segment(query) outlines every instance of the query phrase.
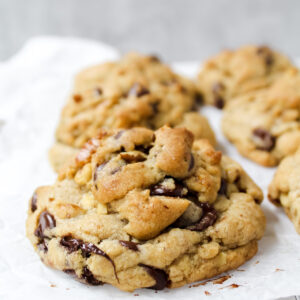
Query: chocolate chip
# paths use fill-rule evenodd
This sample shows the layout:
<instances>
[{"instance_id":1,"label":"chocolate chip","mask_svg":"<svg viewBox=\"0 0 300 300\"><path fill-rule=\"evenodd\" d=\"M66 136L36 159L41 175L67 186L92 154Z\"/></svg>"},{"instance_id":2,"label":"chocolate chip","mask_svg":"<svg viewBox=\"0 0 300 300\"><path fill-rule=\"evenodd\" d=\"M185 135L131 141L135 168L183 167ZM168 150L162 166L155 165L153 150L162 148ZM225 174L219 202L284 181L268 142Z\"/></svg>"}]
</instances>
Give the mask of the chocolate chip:
<instances>
[{"instance_id":1,"label":"chocolate chip","mask_svg":"<svg viewBox=\"0 0 300 300\"><path fill-rule=\"evenodd\" d=\"M105 252L100 249L95 245L91 243L84 242L84 241L80 239L76 239L69 235L64 237L60 240L60 244L68 249L69 253L76 251L80 249L82 253L82 256L88 258L92 253L98 255L102 256L111 262L112 266L113 266L116 278L118 279L116 271L114 262L113 261Z\"/></svg>"},{"instance_id":2,"label":"chocolate chip","mask_svg":"<svg viewBox=\"0 0 300 300\"><path fill-rule=\"evenodd\" d=\"M74 102L79 103L82 101L82 96L79 94L74 94L73 97Z\"/></svg>"},{"instance_id":3,"label":"chocolate chip","mask_svg":"<svg viewBox=\"0 0 300 300\"><path fill-rule=\"evenodd\" d=\"M264 60L266 65L269 67L274 63L274 59L272 51L266 46L262 46L257 48L257 53L258 55L263 57Z\"/></svg>"},{"instance_id":4,"label":"chocolate chip","mask_svg":"<svg viewBox=\"0 0 300 300\"><path fill-rule=\"evenodd\" d=\"M65 269L62 271L69 275L74 276L76 276L76 273L74 269Z\"/></svg>"},{"instance_id":5,"label":"chocolate chip","mask_svg":"<svg viewBox=\"0 0 300 300\"><path fill-rule=\"evenodd\" d=\"M153 114L157 114L159 111L158 106L159 108L159 102L155 102L150 104L153 111Z\"/></svg>"},{"instance_id":6,"label":"chocolate chip","mask_svg":"<svg viewBox=\"0 0 300 300\"><path fill-rule=\"evenodd\" d=\"M114 140L115 138L116 140L120 138L125 132L125 130L122 130L118 131L118 133L114 136Z\"/></svg>"},{"instance_id":7,"label":"chocolate chip","mask_svg":"<svg viewBox=\"0 0 300 300\"><path fill-rule=\"evenodd\" d=\"M97 87L99 88L97 88L93 91L95 91L95 96L97 97L101 96L103 92L101 88Z\"/></svg>"},{"instance_id":8,"label":"chocolate chip","mask_svg":"<svg viewBox=\"0 0 300 300\"><path fill-rule=\"evenodd\" d=\"M135 251L139 251L138 246L139 244L134 242L121 240L118 242L123 246L131 250Z\"/></svg>"},{"instance_id":9,"label":"chocolate chip","mask_svg":"<svg viewBox=\"0 0 300 300\"><path fill-rule=\"evenodd\" d=\"M191 158L188 170L189 173L193 168L195 164L195 162L193 154L191 154Z\"/></svg>"},{"instance_id":10,"label":"chocolate chip","mask_svg":"<svg viewBox=\"0 0 300 300\"><path fill-rule=\"evenodd\" d=\"M135 83L131 88L128 93L128 96L132 96L141 97L150 93L150 91L139 83Z\"/></svg>"},{"instance_id":11,"label":"chocolate chip","mask_svg":"<svg viewBox=\"0 0 300 300\"><path fill-rule=\"evenodd\" d=\"M150 150L152 147L151 145L147 146L141 145L137 145L136 147L135 145L135 150L138 151L142 152L146 154L149 154Z\"/></svg>"},{"instance_id":12,"label":"chocolate chip","mask_svg":"<svg viewBox=\"0 0 300 300\"><path fill-rule=\"evenodd\" d=\"M226 197L227 187L227 181L223 178L221 178L221 183L218 193L220 195L225 195Z\"/></svg>"},{"instance_id":13,"label":"chocolate chip","mask_svg":"<svg viewBox=\"0 0 300 300\"><path fill-rule=\"evenodd\" d=\"M142 162L146 160L146 159L142 154L138 153L134 154L130 153L126 153L126 152L124 153L120 153L120 157L127 163L133 163Z\"/></svg>"},{"instance_id":14,"label":"chocolate chip","mask_svg":"<svg viewBox=\"0 0 300 300\"><path fill-rule=\"evenodd\" d=\"M62 238L60 242L61 245L67 248L69 253L76 251L78 251L80 249L82 242L82 240L80 240L76 239L71 236L66 236Z\"/></svg>"},{"instance_id":15,"label":"chocolate chip","mask_svg":"<svg viewBox=\"0 0 300 300\"><path fill-rule=\"evenodd\" d=\"M34 212L37 208L37 196L36 192L35 192L32 197L31 200L31 211Z\"/></svg>"},{"instance_id":16,"label":"chocolate chip","mask_svg":"<svg viewBox=\"0 0 300 300\"><path fill-rule=\"evenodd\" d=\"M212 90L214 97L214 104L216 108L222 109L224 107L225 103L224 99L223 98L220 94L224 91L225 87L222 83L218 82L212 86Z\"/></svg>"},{"instance_id":17,"label":"chocolate chip","mask_svg":"<svg viewBox=\"0 0 300 300\"><path fill-rule=\"evenodd\" d=\"M203 95L201 93L197 92L195 95L195 100L196 104L201 105L203 104L204 100Z\"/></svg>"},{"instance_id":18,"label":"chocolate chip","mask_svg":"<svg viewBox=\"0 0 300 300\"><path fill-rule=\"evenodd\" d=\"M214 101L214 106L218 108L219 109L223 109L225 105L225 103L224 99L220 96L215 96Z\"/></svg>"},{"instance_id":19,"label":"chocolate chip","mask_svg":"<svg viewBox=\"0 0 300 300\"><path fill-rule=\"evenodd\" d=\"M41 240L37 245L37 246L40 251L47 252L48 250L48 249L45 239Z\"/></svg>"},{"instance_id":20,"label":"chocolate chip","mask_svg":"<svg viewBox=\"0 0 300 300\"><path fill-rule=\"evenodd\" d=\"M183 197L186 193L186 189L182 184L175 182L175 188L173 189L169 189L161 183L159 183L150 187L150 195L153 196L159 196L178 197Z\"/></svg>"},{"instance_id":21,"label":"chocolate chip","mask_svg":"<svg viewBox=\"0 0 300 300\"><path fill-rule=\"evenodd\" d=\"M103 282L100 281L96 279L90 270L85 266L82 271L81 278L85 280L86 282L87 283L91 285L97 286L98 285L103 285Z\"/></svg>"},{"instance_id":22,"label":"chocolate chip","mask_svg":"<svg viewBox=\"0 0 300 300\"><path fill-rule=\"evenodd\" d=\"M280 199L276 198L274 198L269 194L268 193L268 198L270 202L271 202L275 205L277 206L281 206L281 204Z\"/></svg>"},{"instance_id":23,"label":"chocolate chip","mask_svg":"<svg viewBox=\"0 0 300 300\"><path fill-rule=\"evenodd\" d=\"M270 151L274 148L275 144L275 137L271 135L268 131L262 128L257 128L253 130L253 140L256 145L256 148L260 150L266 151Z\"/></svg>"},{"instance_id":24,"label":"chocolate chip","mask_svg":"<svg viewBox=\"0 0 300 300\"><path fill-rule=\"evenodd\" d=\"M198 205L203 209L203 214L200 220L195 224L187 227L187 229L194 231L202 231L211 226L214 224L217 218L217 212L214 208L213 206L208 203L202 203L200 201Z\"/></svg>"},{"instance_id":25,"label":"chocolate chip","mask_svg":"<svg viewBox=\"0 0 300 300\"><path fill-rule=\"evenodd\" d=\"M39 222L34 234L41 239L42 239L46 237L44 234L45 229L50 229L55 227L56 225L56 221L53 215L48 212L49 211L45 211L43 212L42 212L39 218Z\"/></svg>"},{"instance_id":26,"label":"chocolate chip","mask_svg":"<svg viewBox=\"0 0 300 300\"><path fill-rule=\"evenodd\" d=\"M143 267L148 274L154 279L156 283L153 286L149 287L149 289L162 290L170 284L169 277L168 279L168 274L163 270L150 266L143 264L140 263L139 266Z\"/></svg>"}]
</instances>

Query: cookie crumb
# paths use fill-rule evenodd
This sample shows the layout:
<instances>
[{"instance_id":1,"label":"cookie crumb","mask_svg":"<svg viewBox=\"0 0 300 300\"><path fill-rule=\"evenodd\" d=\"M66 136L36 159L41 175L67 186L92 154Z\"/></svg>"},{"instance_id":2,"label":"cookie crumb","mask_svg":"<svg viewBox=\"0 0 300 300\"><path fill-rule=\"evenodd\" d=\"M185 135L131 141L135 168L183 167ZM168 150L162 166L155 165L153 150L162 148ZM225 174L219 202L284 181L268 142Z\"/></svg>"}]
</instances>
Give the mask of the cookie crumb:
<instances>
[{"instance_id":1,"label":"cookie crumb","mask_svg":"<svg viewBox=\"0 0 300 300\"><path fill-rule=\"evenodd\" d=\"M254 263L257 264L259 263L259 260L258 260Z\"/></svg>"},{"instance_id":2,"label":"cookie crumb","mask_svg":"<svg viewBox=\"0 0 300 300\"><path fill-rule=\"evenodd\" d=\"M52 283L51 282L50 287L56 287L56 285Z\"/></svg>"},{"instance_id":3,"label":"cookie crumb","mask_svg":"<svg viewBox=\"0 0 300 300\"><path fill-rule=\"evenodd\" d=\"M285 270L277 268L276 267L275 272L283 271Z\"/></svg>"},{"instance_id":4,"label":"cookie crumb","mask_svg":"<svg viewBox=\"0 0 300 300\"><path fill-rule=\"evenodd\" d=\"M134 293L134 296L138 296L140 295L136 293L135 295Z\"/></svg>"},{"instance_id":5,"label":"cookie crumb","mask_svg":"<svg viewBox=\"0 0 300 300\"><path fill-rule=\"evenodd\" d=\"M206 296L210 296L212 294L210 292L206 291L204 291L204 292Z\"/></svg>"},{"instance_id":6,"label":"cookie crumb","mask_svg":"<svg viewBox=\"0 0 300 300\"><path fill-rule=\"evenodd\" d=\"M234 283L232 284L218 289L231 288L237 288L241 286L242 285L239 285Z\"/></svg>"},{"instance_id":7,"label":"cookie crumb","mask_svg":"<svg viewBox=\"0 0 300 300\"><path fill-rule=\"evenodd\" d=\"M231 278L231 275L226 275L221 277L220 277L214 280L213 279L213 284L223 284L223 282L224 282L230 278Z\"/></svg>"}]
</instances>

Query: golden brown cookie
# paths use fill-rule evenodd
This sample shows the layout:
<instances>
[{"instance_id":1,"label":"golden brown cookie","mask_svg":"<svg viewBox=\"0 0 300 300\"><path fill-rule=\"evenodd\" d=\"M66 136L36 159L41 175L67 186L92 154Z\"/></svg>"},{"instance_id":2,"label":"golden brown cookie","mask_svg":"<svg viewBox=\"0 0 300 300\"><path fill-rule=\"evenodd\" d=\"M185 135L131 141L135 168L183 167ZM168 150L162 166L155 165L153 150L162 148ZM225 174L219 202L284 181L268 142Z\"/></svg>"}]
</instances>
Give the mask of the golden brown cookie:
<instances>
[{"instance_id":1,"label":"golden brown cookie","mask_svg":"<svg viewBox=\"0 0 300 300\"><path fill-rule=\"evenodd\" d=\"M62 170L55 184L38 188L30 201L27 222L27 235L41 259L46 265L65 272L86 283L96 285L108 283L126 291L131 291L140 288L162 289L166 287L174 288L192 282L212 277L225 271L236 268L252 257L257 252L257 241L262 237L265 226L265 217L259 205L263 198L261 191L238 164L214 149L207 140L198 139L194 142L192 133L183 128L172 129L166 126L154 132L145 128L135 128L123 130L102 131L101 135L89 141L72 162Z\"/></svg>"},{"instance_id":2,"label":"golden brown cookie","mask_svg":"<svg viewBox=\"0 0 300 300\"><path fill-rule=\"evenodd\" d=\"M233 51L226 50L211 58L206 62L198 75L197 83L200 92L202 93L204 102L217 107L222 108L235 97L246 93L268 87L283 73L292 66L291 62L283 55L265 46L245 46Z\"/></svg>"},{"instance_id":3,"label":"golden brown cookie","mask_svg":"<svg viewBox=\"0 0 300 300\"><path fill-rule=\"evenodd\" d=\"M155 56L143 56L132 52L118 61L91 67L78 74L75 79L74 90L62 112L56 133L56 143L50 152L50 160L57 171L70 153L70 147L77 149L81 147L91 138L97 135L102 129L129 128L136 126L142 126L152 129L156 129L166 124L176 127L184 126L193 131L196 138L203 137L208 138L213 145L215 141L215 137L206 118L194 112L197 102L197 93L193 82L176 74L167 66L159 61Z\"/></svg>"},{"instance_id":4,"label":"golden brown cookie","mask_svg":"<svg viewBox=\"0 0 300 300\"><path fill-rule=\"evenodd\" d=\"M222 123L223 134L237 147L241 154L262 165L267 166L273 166L278 164L284 157L295 152L300 144L300 75L297 69L291 69L274 83L271 88L241 96L228 104L225 108Z\"/></svg>"},{"instance_id":5,"label":"golden brown cookie","mask_svg":"<svg viewBox=\"0 0 300 300\"><path fill-rule=\"evenodd\" d=\"M287 157L280 163L272 181L269 187L269 197L270 201L277 205L282 206L286 213L293 223L297 232L300 234L300 150L293 155Z\"/></svg>"}]
</instances>

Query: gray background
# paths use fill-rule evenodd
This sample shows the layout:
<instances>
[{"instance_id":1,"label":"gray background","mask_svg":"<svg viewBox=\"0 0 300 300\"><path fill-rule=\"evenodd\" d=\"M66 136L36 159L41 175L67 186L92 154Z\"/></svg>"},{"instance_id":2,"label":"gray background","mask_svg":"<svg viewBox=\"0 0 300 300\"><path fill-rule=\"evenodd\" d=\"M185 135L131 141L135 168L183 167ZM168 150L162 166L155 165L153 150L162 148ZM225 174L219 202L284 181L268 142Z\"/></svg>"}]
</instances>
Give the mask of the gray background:
<instances>
[{"instance_id":1,"label":"gray background","mask_svg":"<svg viewBox=\"0 0 300 300\"><path fill-rule=\"evenodd\" d=\"M101 40L117 47L123 52L130 50L137 50L143 52L160 54L165 60L201 60L225 47L232 48L247 43L268 44L277 48L292 56L300 56L300 0L105 0L0 0L0 60L5 60L15 53L27 39L33 36L44 34L50 35L75 36Z\"/></svg>"}]
</instances>

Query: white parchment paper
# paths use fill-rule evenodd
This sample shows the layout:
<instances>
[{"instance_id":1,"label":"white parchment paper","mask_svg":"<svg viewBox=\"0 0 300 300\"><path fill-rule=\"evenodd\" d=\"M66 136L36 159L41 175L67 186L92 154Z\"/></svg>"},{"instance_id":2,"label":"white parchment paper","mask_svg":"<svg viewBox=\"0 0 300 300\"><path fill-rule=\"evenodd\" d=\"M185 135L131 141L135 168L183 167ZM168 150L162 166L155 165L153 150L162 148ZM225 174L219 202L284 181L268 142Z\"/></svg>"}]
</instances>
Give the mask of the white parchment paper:
<instances>
[{"instance_id":1,"label":"white parchment paper","mask_svg":"<svg viewBox=\"0 0 300 300\"><path fill-rule=\"evenodd\" d=\"M138 296L120 291L108 285L100 287L89 287L75 281L64 274L48 268L42 264L25 235L25 223L28 200L37 186L54 183L55 176L48 163L47 152L53 141L54 131L60 112L70 88L74 74L82 68L88 65L118 58L118 52L111 47L91 41L67 38L42 37L30 40L17 55L7 62L0 63L0 299L29 299L34 300L73 299L94 299L101 300L122 298L151 299L202 299L211 297L215 299L272 299L300 294L300 236L296 234L291 223L281 210L271 205L266 198L262 206L267 218L267 228L264 238L260 241L258 255L237 270L229 272L232 277L220 285L210 283L196 287L187 286L177 289L154 292L153 290L137 290ZM227 143L220 130L221 111L211 107L206 107L201 110L209 119L216 133L220 149L240 163L262 188L266 194L267 188L275 170L261 167L240 156L231 144ZM179 72L188 76L194 76L198 69L199 62L174 64L174 68ZM233 283L238 284L239 288L230 288Z\"/></svg>"}]
</instances>

